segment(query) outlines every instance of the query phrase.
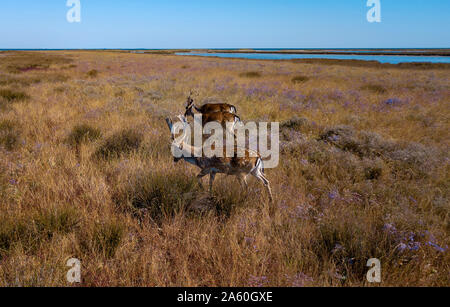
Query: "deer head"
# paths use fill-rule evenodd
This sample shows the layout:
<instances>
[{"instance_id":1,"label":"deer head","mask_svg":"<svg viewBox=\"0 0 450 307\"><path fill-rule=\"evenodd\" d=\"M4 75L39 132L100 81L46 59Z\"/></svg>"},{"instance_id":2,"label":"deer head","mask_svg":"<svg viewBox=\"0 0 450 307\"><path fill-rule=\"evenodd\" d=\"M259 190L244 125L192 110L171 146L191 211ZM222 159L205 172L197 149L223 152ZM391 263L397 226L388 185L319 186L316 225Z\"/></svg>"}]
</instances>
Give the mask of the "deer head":
<instances>
[{"instance_id":1,"label":"deer head","mask_svg":"<svg viewBox=\"0 0 450 307\"><path fill-rule=\"evenodd\" d=\"M166 122L168 126L171 131L171 137L172 141L171 143L171 147L174 148L174 147L180 150L183 150L183 146L187 133L186 125L188 124L185 117L181 115L177 117L181 120L182 126L183 124L182 134L180 137L176 137L176 133L179 128L179 127L174 125L172 119L170 118L166 118ZM174 162L178 162L183 158L180 158L174 157Z\"/></svg>"},{"instance_id":2,"label":"deer head","mask_svg":"<svg viewBox=\"0 0 450 307\"><path fill-rule=\"evenodd\" d=\"M193 97L199 94L194 90L190 90L189 97L188 95L186 106L186 111L184 115L185 117L190 116L194 116L192 110L194 107L194 101Z\"/></svg>"}]
</instances>

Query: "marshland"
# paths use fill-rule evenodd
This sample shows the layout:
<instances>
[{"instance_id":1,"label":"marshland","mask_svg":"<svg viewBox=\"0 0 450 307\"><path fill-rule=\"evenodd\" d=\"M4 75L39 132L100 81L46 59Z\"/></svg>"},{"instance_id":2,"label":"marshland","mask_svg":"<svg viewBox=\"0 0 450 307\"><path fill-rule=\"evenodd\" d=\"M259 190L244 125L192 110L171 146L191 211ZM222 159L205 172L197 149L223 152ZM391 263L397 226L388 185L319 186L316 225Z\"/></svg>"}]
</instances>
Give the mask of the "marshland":
<instances>
[{"instance_id":1,"label":"marshland","mask_svg":"<svg viewBox=\"0 0 450 307\"><path fill-rule=\"evenodd\" d=\"M450 280L450 204L449 141L450 77L448 64L379 64L359 61L313 60L276 61L180 56L168 52L134 53L119 51L68 51L0 51L0 286L69 286L66 278L68 258L79 258L82 266L82 286L377 286L366 281L367 259L378 258L382 265L382 286L450 286ZM199 170L184 162L174 163L170 150L171 136L164 119L184 113L186 98L191 89L197 90L196 104L213 101L235 105L243 121L280 122L280 166L265 171L271 183L274 201L270 203L263 187L254 179L249 180L249 189L242 189L235 178L217 175L212 194L202 191L195 180Z\"/></svg>"}]
</instances>

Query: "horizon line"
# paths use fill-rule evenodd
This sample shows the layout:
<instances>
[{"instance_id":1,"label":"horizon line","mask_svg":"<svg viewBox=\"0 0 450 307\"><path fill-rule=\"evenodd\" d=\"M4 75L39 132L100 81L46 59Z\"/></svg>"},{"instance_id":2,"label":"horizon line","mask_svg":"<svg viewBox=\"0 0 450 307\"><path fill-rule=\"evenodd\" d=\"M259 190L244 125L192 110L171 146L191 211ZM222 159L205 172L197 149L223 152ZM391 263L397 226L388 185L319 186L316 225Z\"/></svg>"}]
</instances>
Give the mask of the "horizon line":
<instances>
[{"instance_id":1,"label":"horizon line","mask_svg":"<svg viewBox=\"0 0 450 307\"><path fill-rule=\"evenodd\" d=\"M222 48L207 48L209 47L189 48L184 47L176 48L112 48L108 48L101 47L97 48L0 48L0 51L10 51L33 50L183 50L181 49L188 50L368 50L401 50L410 49L421 50L450 49L450 47L374 47L376 48L368 47L345 47L347 48L339 47L340 48L332 47L319 47L321 48L311 47L307 48L303 47L248 47Z\"/></svg>"}]
</instances>

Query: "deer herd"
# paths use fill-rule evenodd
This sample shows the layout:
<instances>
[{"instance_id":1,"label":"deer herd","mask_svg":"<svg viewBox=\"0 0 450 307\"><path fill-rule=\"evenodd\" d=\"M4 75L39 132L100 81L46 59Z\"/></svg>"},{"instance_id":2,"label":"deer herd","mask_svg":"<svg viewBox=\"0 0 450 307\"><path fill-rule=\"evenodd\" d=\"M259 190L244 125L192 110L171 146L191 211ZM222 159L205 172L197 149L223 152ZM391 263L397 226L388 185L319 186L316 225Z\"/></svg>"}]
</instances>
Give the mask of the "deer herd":
<instances>
[{"instance_id":1,"label":"deer herd","mask_svg":"<svg viewBox=\"0 0 450 307\"><path fill-rule=\"evenodd\" d=\"M237 110L235 106L228 104L211 103L197 107L194 102L192 90L187 100L185 114L176 116L183 128L182 136L176 138L175 133L174 124L171 118L165 118L171 132L172 142L172 149L177 149L181 156L173 159L176 162L183 160L200 168L201 172L197 176L200 187L204 188L200 179L208 175L210 176L209 185L210 192L212 192L213 184L216 174L223 174L236 176L242 187L247 188L247 179L248 175L252 175L263 183L268 193L270 202L274 201L273 200L270 184L264 173L263 161L260 154L256 151L245 148L238 148L234 141L234 153L231 157L227 155L226 147L223 148L223 155L219 155L209 156L204 154L203 147L194 146L187 142L188 135L187 134L189 124L187 120L188 115L194 117L194 110L202 117L201 124L203 128L208 123L217 122L223 126L232 127L230 132L234 134L234 128L236 124L241 122L240 117L236 114ZM242 154L237 155L238 151Z\"/></svg>"}]
</instances>

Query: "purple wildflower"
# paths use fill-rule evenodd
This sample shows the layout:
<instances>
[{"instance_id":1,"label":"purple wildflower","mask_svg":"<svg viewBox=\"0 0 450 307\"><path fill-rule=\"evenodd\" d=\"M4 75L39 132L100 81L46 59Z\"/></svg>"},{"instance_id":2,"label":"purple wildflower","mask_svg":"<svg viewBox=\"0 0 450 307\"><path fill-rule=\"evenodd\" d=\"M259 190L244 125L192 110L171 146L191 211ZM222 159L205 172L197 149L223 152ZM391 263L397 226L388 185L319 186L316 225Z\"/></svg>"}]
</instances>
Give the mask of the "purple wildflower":
<instances>
[{"instance_id":1,"label":"purple wildflower","mask_svg":"<svg viewBox=\"0 0 450 307\"><path fill-rule=\"evenodd\" d=\"M409 199L413 202L417 204L417 200L416 200L412 197L410 195Z\"/></svg>"},{"instance_id":2,"label":"purple wildflower","mask_svg":"<svg viewBox=\"0 0 450 307\"><path fill-rule=\"evenodd\" d=\"M383 231L387 232L391 235L393 235L397 233L397 230L395 226L391 224L388 223L384 225L383 230Z\"/></svg>"},{"instance_id":3,"label":"purple wildflower","mask_svg":"<svg viewBox=\"0 0 450 307\"><path fill-rule=\"evenodd\" d=\"M338 242L338 245L337 243L332 251L333 255L334 254L340 251L344 251L344 247L340 244Z\"/></svg>"},{"instance_id":4,"label":"purple wildflower","mask_svg":"<svg viewBox=\"0 0 450 307\"><path fill-rule=\"evenodd\" d=\"M248 282L250 287L264 287L268 282L268 278L265 276L255 276L251 275Z\"/></svg>"},{"instance_id":5,"label":"purple wildflower","mask_svg":"<svg viewBox=\"0 0 450 307\"><path fill-rule=\"evenodd\" d=\"M417 236L415 233L411 232L402 232L398 231L394 225L390 224L385 224L383 228L383 231L387 232L389 236L393 238L393 240L397 242L398 244L397 248L400 252L407 251L418 251L420 248L421 244L420 242L416 240Z\"/></svg>"},{"instance_id":6,"label":"purple wildflower","mask_svg":"<svg viewBox=\"0 0 450 307\"><path fill-rule=\"evenodd\" d=\"M397 248L398 250L402 252L406 250L407 249L407 245L403 243L400 243Z\"/></svg>"},{"instance_id":7,"label":"purple wildflower","mask_svg":"<svg viewBox=\"0 0 450 307\"><path fill-rule=\"evenodd\" d=\"M309 206L307 205L298 205L300 206L296 206L292 214L293 218L300 219L307 219L308 217L308 210Z\"/></svg>"},{"instance_id":8,"label":"purple wildflower","mask_svg":"<svg viewBox=\"0 0 450 307\"><path fill-rule=\"evenodd\" d=\"M400 106L404 104L406 102L398 98L391 98L384 101L385 106L386 105L391 106Z\"/></svg>"},{"instance_id":9,"label":"purple wildflower","mask_svg":"<svg viewBox=\"0 0 450 307\"><path fill-rule=\"evenodd\" d=\"M328 197L333 200L337 199L339 197L339 193L336 191L330 191L332 192L328 193Z\"/></svg>"},{"instance_id":10,"label":"purple wildflower","mask_svg":"<svg viewBox=\"0 0 450 307\"><path fill-rule=\"evenodd\" d=\"M225 89L225 85L217 85L216 88L217 91L224 91Z\"/></svg>"},{"instance_id":11,"label":"purple wildflower","mask_svg":"<svg viewBox=\"0 0 450 307\"><path fill-rule=\"evenodd\" d=\"M298 101L302 101L307 97L303 95L298 91L296 90L292 90L288 89L283 91L283 95L287 98L291 100Z\"/></svg>"},{"instance_id":12,"label":"purple wildflower","mask_svg":"<svg viewBox=\"0 0 450 307\"><path fill-rule=\"evenodd\" d=\"M445 252L448 250L448 246L447 246L444 248L431 241L430 241L426 243L428 244L426 245L428 245L434 248L436 251L444 253Z\"/></svg>"},{"instance_id":13,"label":"purple wildflower","mask_svg":"<svg viewBox=\"0 0 450 307\"><path fill-rule=\"evenodd\" d=\"M250 237L245 237L244 239L247 244L251 244L254 243L255 239Z\"/></svg>"},{"instance_id":14,"label":"purple wildflower","mask_svg":"<svg viewBox=\"0 0 450 307\"><path fill-rule=\"evenodd\" d=\"M325 95L325 98L332 100L338 100L342 99L344 95L343 94L341 91L337 90L334 90L330 92Z\"/></svg>"},{"instance_id":15,"label":"purple wildflower","mask_svg":"<svg viewBox=\"0 0 450 307\"><path fill-rule=\"evenodd\" d=\"M305 274L300 272L293 276L290 276L286 275L286 277L291 284L292 287L304 287L308 284L307 283L314 281L312 280L314 279Z\"/></svg>"}]
</instances>

